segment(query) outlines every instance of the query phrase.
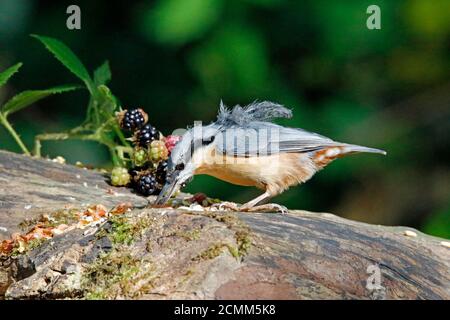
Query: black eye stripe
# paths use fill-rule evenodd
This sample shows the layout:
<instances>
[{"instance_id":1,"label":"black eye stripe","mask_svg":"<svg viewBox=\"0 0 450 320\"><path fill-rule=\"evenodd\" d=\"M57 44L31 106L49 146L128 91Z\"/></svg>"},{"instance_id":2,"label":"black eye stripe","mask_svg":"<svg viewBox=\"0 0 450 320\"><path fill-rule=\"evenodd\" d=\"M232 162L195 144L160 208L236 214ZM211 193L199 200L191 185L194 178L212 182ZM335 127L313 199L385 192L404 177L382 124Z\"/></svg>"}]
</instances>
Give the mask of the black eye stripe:
<instances>
[{"instance_id":1,"label":"black eye stripe","mask_svg":"<svg viewBox=\"0 0 450 320\"><path fill-rule=\"evenodd\" d=\"M184 165L183 163L179 163L181 164L177 164L175 168L177 170L183 170L185 166Z\"/></svg>"},{"instance_id":2,"label":"black eye stripe","mask_svg":"<svg viewBox=\"0 0 450 320\"><path fill-rule=\"evenodd\" d=\"M191 140L189 149L185 151L182 157L184 162L189 162L191 158L195 151L203 146L211 144L215 139L215 136L211 136L211 137L203 139L201 139Z\"/></svg>"},{"instance_id":3,"label":"black eye stripe","mask_svg":"<svg viewBox=\"0 0 450 320\"><path fill-rule=\"evenodd\" d=\"M202 140L202 145L208 145L214 141L215 137L216 136L210 136L212 137Z\"/></svg>"}]
</instances>

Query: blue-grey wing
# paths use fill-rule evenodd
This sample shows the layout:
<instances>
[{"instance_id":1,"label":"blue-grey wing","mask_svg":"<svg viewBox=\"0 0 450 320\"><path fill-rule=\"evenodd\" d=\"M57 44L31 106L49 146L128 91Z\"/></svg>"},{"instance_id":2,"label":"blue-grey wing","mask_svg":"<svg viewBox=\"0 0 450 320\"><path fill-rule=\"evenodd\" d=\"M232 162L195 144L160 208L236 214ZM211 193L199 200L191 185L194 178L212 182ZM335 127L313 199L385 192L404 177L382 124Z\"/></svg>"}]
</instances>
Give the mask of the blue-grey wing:
<instances>
[{"instance_id":1,"label":"blue-grey wing","mask_svg":"<svg viewBox=\"0 0 450 320\"><path fill-rule=\"evenodd\" d=\"M280 153L291 152L299 153L316 151L329 146L333 146L341 144L324 136L301 129L283 127L272 123L264 122L255 122L245 128L239 127L232 127L225 130L216 138L216 149L218 153L233 156L248 156L268 155Z\"/></svg>"}]
</instances>

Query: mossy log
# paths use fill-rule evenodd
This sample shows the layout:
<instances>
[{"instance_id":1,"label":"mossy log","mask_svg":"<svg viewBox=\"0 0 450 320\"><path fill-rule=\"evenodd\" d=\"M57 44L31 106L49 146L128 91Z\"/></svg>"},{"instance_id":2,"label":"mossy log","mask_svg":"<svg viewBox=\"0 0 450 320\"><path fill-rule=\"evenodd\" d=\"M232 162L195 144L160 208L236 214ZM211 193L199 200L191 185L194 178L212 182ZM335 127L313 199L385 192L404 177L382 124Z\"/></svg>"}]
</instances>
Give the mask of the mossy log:
<instances>
[{"instance_id":1,"label":"mossy log","mask_svg":"<svg viewBox=\"0 0 450 320\"><path fill-rule=\"evenodd\" d=\"M378 226L347 220L328 213L315 213L293 210L286 214L264 213L242 213L165 208L155 209L149 206L154 199L137 196L125 188L113 188L104 174L42 159L37 159L0 151L0 240L9 239L14 232L19 232L42 214L50 215L68 209L81 210L90 204L102 204L109 208L124 202L131 202L134 209L122 215L83 229L75 228L42 242L31 250L0 258L0 298L15 299L90 298L95 299L450 299L450 251L445 240L429 236L411 228Z\"/></svg>"}]
</instances>

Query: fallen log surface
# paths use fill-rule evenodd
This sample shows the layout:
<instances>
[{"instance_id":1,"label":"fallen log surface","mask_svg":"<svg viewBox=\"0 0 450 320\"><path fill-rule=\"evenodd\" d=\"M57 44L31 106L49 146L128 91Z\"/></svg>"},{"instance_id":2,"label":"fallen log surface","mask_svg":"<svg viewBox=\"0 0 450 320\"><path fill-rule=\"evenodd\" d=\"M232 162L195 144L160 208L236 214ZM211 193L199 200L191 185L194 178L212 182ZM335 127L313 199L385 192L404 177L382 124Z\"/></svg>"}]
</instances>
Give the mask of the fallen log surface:
<instances>
[{"instance_id":1,"label":"fallen log surface","mask_svg":"<svg viewBox=\"0 0 450 320\"><path fill-rule=\"evenodd\" d=\"M411 228L378 226L347 220L331 214L292 210L288 214L219 212L200 208L165 208L155 209L147 206L154 199L137 196L125 188L111 188L105 175L95 171L0 151L0 241L8 239L15 233L23 232L44 215L51 221L60 219L62 214L84 209L90 205L102 204L109 209L127 201L134 207L126 213L114 216L105 221L71 228L27 250L0 258L0 299L53 299L57 298L126 299L450 299L450 251L444 239L429 236Z\"/></svg>"}]
</instances>

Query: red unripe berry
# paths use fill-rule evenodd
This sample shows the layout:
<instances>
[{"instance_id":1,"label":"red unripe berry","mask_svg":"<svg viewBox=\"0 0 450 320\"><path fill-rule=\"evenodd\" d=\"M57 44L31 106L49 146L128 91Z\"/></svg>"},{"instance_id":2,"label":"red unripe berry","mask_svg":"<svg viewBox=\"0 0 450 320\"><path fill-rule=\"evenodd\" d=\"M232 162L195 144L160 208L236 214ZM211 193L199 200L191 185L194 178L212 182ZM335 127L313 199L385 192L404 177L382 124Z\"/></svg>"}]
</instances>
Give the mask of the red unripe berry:
<instances>
[{"instance_id":1,"label":"red unripe berry","mask_svg":"<svg viewBox=\"0 0 450 320\"><path fill-rule=\"evenodd\" d=\"M170 153L177 143L181 140L181 136L174 135L170 135L165 138L165 145L167 149L169 152Z\"/></svg>"}]
</instances>

